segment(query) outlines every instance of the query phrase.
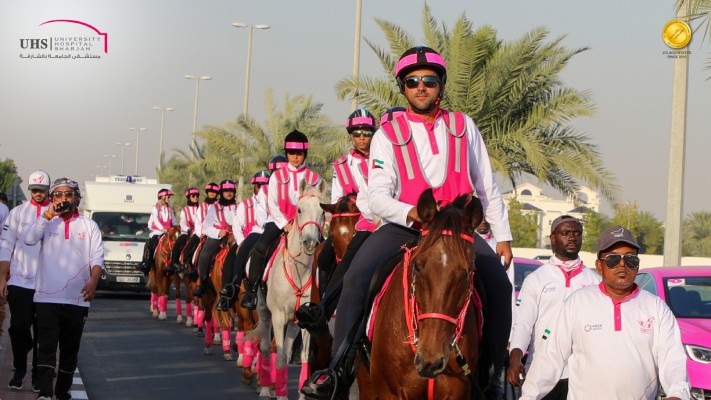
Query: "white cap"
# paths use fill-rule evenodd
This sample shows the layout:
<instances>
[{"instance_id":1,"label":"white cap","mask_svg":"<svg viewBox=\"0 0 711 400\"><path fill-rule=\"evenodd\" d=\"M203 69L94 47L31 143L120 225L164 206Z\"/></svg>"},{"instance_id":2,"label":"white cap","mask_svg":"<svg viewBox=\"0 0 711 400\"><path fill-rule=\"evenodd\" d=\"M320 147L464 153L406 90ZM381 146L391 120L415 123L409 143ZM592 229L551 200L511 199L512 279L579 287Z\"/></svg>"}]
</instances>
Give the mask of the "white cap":
<instances>
[{"instance_id":1,"label":"white cap","mask_svg":"<svg viewBox=\"0 0 711 400\"><path fill-rule=\"evenodd\" d=\"M28 189L31 190L33 189L48 190L50 186L50 178L48 174L43 171L39 170L32 173L29 178L29 184Z\"/></svg>"}]
</instances>

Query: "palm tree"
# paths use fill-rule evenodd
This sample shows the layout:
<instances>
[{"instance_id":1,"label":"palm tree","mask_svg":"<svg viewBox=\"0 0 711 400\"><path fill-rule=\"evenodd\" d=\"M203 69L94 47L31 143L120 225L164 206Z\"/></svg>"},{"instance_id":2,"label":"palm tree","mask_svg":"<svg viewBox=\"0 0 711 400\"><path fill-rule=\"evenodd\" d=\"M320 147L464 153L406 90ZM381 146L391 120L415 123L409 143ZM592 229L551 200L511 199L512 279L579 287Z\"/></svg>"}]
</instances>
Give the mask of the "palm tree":
<instances>
[{"instance_id":1,"label":"palm tree","mask_svg":"<svg viewBox=\"0 0 711 400\"><path fill-rule=\"evenodd\" d=\"M267 120L263 127L252 118L242 115L222 127L208 126L195 134L200 142L191 156L182 152L170 159L162 169L160 177L162 181L171 183L176 187L181 187L186 184L186 179L191 173L193 177L193 185L210 181L218 182L224 179L242 180L246 183L259 170L266 169L269 159L276 154L283 154L283 138L295 128L307 134L311 146L308 155L308 164L328 181L333 173L329 163L344 152L347 136L344 130L332 125L329 119L321 114L323 104L313 102L311 97L298 96L293 98L286 94L284 100L284 110L278 110L273 91L268 90L265 95ZM244 197L252 188L247 183L240 194Z\"/></svg>"},{"instance_id":2,"label":"palm tree","mask_svg":"<svg viewBox=\"0 0 711 400\"><path fill-rule=\"evenodd\" d=\"M494 28L484 26L474 30L471 22L463 14L451 29L435 20L425 4L423 15L424 43L439 52L445 58L448 69L446 92L442 103L443 107L464 112L475 120L486 142L493 168L505 176L515 186L525 173L551 185L567 195L575 194L581 181L599 190L606 198L613 200L618 188L611 173L605 169L596 146L590 143L588 136L575 130L569 123L573 118L593 115L594 107L587 93L563 85L558 76L572 58L587 48L568 50L561 45L563 37L548 41L548 32L542 28L535 29L517 40L506 43L497 38ZM365 77L344 79L337 83L337 92L340 99L351 98L377 114L394 105L404 105L405 99L398 93L392 72L400 55L416 43L410 35L397 25L380 19L375 19L389 41L387 50L366 39L366 42L378 57L387 77Z\"/></svg>"},{"instance_id":3,"label":"palm tree","mask_svg":"<svg viewBox=\"0 0 711 400\"><path fill-rule=\"evenodd\" d=\"M703 37L711 39L711 0L677 0L677 11L688 6L689 8L689 14L691 22L698 22L698 25L694 31L704 30ZM711 69L711 60L706 64L706 69ZM710 77L706 79L711 79Z\"/></svg>"},{"instance_id":4,"label":"palm tree","mask_svg":"<svg viewBox=\"0 0 711 400\"><path fill-rule=\"evenodd\" d=\"M711 212L707 211L700 211L689 214L684 220L683 229L682 252L684 256L689 256L706 257L711 256Z\"/></svg>"}]
</instances>

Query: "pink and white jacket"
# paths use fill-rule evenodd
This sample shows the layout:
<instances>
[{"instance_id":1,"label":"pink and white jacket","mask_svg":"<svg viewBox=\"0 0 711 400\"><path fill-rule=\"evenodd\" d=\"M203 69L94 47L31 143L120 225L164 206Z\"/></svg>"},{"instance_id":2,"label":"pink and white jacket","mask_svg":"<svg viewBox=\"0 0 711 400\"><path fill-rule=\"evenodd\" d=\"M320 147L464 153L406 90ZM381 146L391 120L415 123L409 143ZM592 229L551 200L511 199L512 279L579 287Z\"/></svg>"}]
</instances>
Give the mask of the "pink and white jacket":
<instances>
[{"instance_id":1,"label":"pink and white jacket","mask_svg":"<svg viewBox=\"0 0 711 400\"><path fill-rule=\"evenodd\" d=\"M51 220L42 217L35 220L25 233L23 240L28 245L37 245L41 247L34 297L34 302L68 304L89 307L90 303L83 300L82 289L90 279L92 266L104 267L104 252L100 229L94 221L77 213L68 218L55 217Z\"/></svg>"},{"instance_id":2,"label":"pink and white jacket","mask_svg":"<svg viewBox=\"0 0 711 400\"><path fill-rule=\"evenodd\" d=\"M232 226L236 244L239 246L250 233L263 233L263 227L267 217L266 205L263 200L261 201L257 193L249 198L240 202L236 208Z\"/></svg>"},{"instance_id":3,"label":"pink and white jacket","mask_svg":"<svg viewBox=\"0 0 711 400\"><path fill-rule=\"evenodd\" d=\"M475 192L483 205L486 217L497 241L512 241L507 211L494 177L484 142L477 128L471 118L460 113L452 113L442 109L433 123L424 122L421 117L408 112L381 126L374 136L370 150L370 164L368 184L368 202L373 213L381 217L384 223L394 223L407 226L407 213L415 205L420 194L428 187L435 188L435 198L448 199L459 194Z\"/></svg>"},{"instance_id":4,"label":"pink and white jacket","mask_svg":"<svg viewBox=\"0 0 711 400\"><path fill-rule=\"evenodd\" d=\"M173 208L169 205L161 205L157 204L153 206L149 219L148 224L150 231L149 237L163 234L163 229L167 230L176 223L175 214Z\"/></svg>"},{"instance_id":5,"label":"pink and white jacket","mask_svg":"<svg viewBox=\"0 0 711 400\"><path fill-rule=\"evenodd\" d=\"M267 203L269 216L266 222L274 222L277 227L281 229L294 219L299 198L299 185L305 179L310 185L317 185L321 179L319 175L303 164L297 167L287 164L273 173L270 177L267 196Z\"/></svg>"},{"instance_id":6,"label":"pink and white jacket","mask_svg":"<svg viewBox=\"0 0 711 400\"><path fill-rule=\"evenodd\" d=\"M7 284L34 290L40 249L40 245L27 245L24 241L24 233L36 219L48 210L50 204L49 200L40 204L32 200L12 209L3 225L2 232L0 236L0 261L10 261L10 278Z\"/></svg>"},{"instance_id":7,"label":"pink and white jacket","mask_svg":"<svg viewBox=\"0 0 711 400\"><path fill-rule=\"evenodd\" d=\"M209 204L205 202L201 202L196 213L195 218L195 228L194 233L199 237L203 235L204 229L203 223L206 217L209 210L213 204Z\"/></svg>"},{"instance_id":8,"label":"pink and white jacket","mask_svg":"<svg viewBox=\"0 0 711 400\"><path fill-rule=\"evenodd\" d=\"M232 228L235 211L237 207L236 203L225 206L221 205L218 200L208 210L207 214L203 223L203 233L208 237L214 239L220 239L219 234L220 230L230 231Z\"/></svg>"},{"instance_id":9,"label":"pink and white jacket","mask_svg":"<svg viewBox=\"0 0 711 400\"><path fill-rule=\"evenodd\" d=\"M187 205L181 209L180 216L180 220L181 234L187 234L189 230L195 231L195 223L198 209L198 205L189 206Z\"/></svg>"},{"instance_id":10,"label":"pink and white jacket","mask_svg":"<svg viewBox=\"0 0 711 400\"><path fill-rule=\"evenodd\" d=\"M352 149L349 154L345 155L334 161L334 172L332 180L331 195L331 203L334 204L343 196L351 193L357 193L356 204L362 214L361 218L358 222L357 229L362 230L374 230L373 219L374 219L367 200L367 189L369 156L364 156Z\"/></svg>"}]
</instances>

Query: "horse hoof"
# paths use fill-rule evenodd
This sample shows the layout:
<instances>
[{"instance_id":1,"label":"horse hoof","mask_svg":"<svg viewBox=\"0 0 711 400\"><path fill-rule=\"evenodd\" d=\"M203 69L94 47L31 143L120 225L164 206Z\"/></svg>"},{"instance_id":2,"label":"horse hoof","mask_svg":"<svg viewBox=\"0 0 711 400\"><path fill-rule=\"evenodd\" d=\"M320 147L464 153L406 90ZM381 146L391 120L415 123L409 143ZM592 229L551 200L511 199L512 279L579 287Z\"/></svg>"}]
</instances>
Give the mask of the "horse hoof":
<instances>
[{"instance_id":1,"label":"horse hoof","mask_svg":"<svg viewBox=\"0 0 711 400\"><path fill-rule=\"evenodd\" d=\"M152 313L152 317L154 318L158 318L159 315L159 311L157 310L153 310Z\"/></svg>"},{"instance_id":2,"label":"horse hoof","mask_svg":"<svg viewBox=\"0 0 711 400\"><path fill-rule=\"evenodd\" d=\"M193 318L189 317L186 319L185 326L188 327L192 327L194 322L193 323Z\"/></svg>"},{"instance_id":3,"label":"horse hoof","mask_svg":"<svg viewBox=\"0 0 711 400\"><path fill-rule=\"evenodd\" d=\"M238 368L242 368L243 366L243 355L241 354L239 354L236 363L236 367Z\"/></svg>"},{"instance_id":4,"label":"horse hoof","mask_svg":"<svg viewBox=\"0 0 711 400\"><path fill-rule=\"evenodd\" d=\"M167 318L167 312L160 312L158 316L158 319L161 320L166 320Z\"/></svg>"},{"instance_id":5,"label":"horse hoof","mask_svg":"<svg viewBox=\"0 0 711 400\"><path fill-rule=\"evenodd\" d=\"M234 359L231 353L228 352L223 354L223 360L226 361L234 361Z\"/></svg>"},{"instance_id":6,"label":"horse hoof","mask_svg":"<svg viewBox=\"0 0 711 400\"><path fill-rule=\"evenodd\" d=\"M255 375L253 374L250 375L252 376L246 376L244 373L242 376L242 383L249 386L253 384L255 380Z\"/></svg>"},{"instance_id":7,"label":"horse hoof","mask_svg":"<svg viewBox=\"0 0 711 400\"><path fill-rule=\"evenodd\" d=\"M213 337L213 341L212 343L216 345L220 345L222 342L222 341L221 337L219 333L215 333Z\"/></svg>"},{"instance_id":8,"label":"horse hoof","mask_svg":"<svg viewBox=\"0 0 711 400\"><path fill-rule=\"evenodd\" d=\"M205 335L204 330L203 330L199 328L198 329L196 333L196 336L199 337L204 337Z\"/></svg>"},{"instance_id":9,"label":"horse hoof","mask_svg":"<svg viewBox=\"0 0 711 400\"><path fill-rule=\"evenodd\" d=\"M271 396L270 391L268 387L262 387L259 394L259 400L270 400L271 398Z\"/></svg>"},{"instance_id":10,"label":"horse hoof","mask_svg":"<svg viewBox=\"0 0 711 400\"><path fill-rule=\"evenodd\" d=\"M182 315L178 315L176 318L176 322L177 324L181 324L183 323L183 319Z\"/></svg>"},{"instance_id":11,"label":"horse hoof","mask_svg":"<svg viewBox=\"0 0 711 400\"><path fill-rule=\"evenodd\" d=\"M200 328L196 326L194 326L193 329L193 333L198 333L200 330Z\"/></svg>"},{"instance_id":12,"label":"horse hoof","mask_svg":"<svg viewBox=\"0 0 711 400\"><path fill-rule=\"evenodd\" d=\"M203 355L212 355L212 351L211 348L207 348L207 347L203 349Z\"/></svg>"}]
</instances>

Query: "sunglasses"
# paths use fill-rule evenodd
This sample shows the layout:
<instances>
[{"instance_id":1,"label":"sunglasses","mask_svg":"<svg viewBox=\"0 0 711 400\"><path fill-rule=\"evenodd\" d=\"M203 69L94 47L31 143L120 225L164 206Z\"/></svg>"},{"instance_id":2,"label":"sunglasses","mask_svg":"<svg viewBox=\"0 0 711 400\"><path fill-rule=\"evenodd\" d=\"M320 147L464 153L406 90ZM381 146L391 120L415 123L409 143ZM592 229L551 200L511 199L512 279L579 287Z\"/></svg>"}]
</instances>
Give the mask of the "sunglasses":
<instances>
[{"instance_id":1,"label":"sunglasses","mask_svg":"<svg viewBox=\"0 0 711 400\"><path fill-rule=\"evenodd\" d=\"M410 89L414 89L418 87L421 80L427 88L433 88L437 87L440 83L439 77L435 76L427 75L429 76L410 76L405 78L404 81L405 86Z\"/></svg>"},{"instance_id":2,"label":"sunglasses","mask_svg":"<svg viewBox=\"0 0 711 400\"><path fill-rule=\"evenodd\" d=\"M638 256L634 255L609 254L603 258L598 259L601 261L603 261L608 268L613 269L617 268L622 260L624 260L624 264L631 269L639 269L640 259Z\"/></svg>"},{"instance_id":3,"label":"sunglasses","mask_svg":"<svg viewBox=\"0 0 711 400\"><path fill-rule=\"evenodd\" d=\"M374 134L374 132L366 130L355 130L350 133L353 137L359 137L363 136L368 137L372 137Z\"/></svg>"},{"instance_id":4,"label":"sunglasses","mask_svg":"<svg viewBox=\"0 0 711 400\"><path fill-rule=\"evenodd\" d=\"M306 153L302 150L287 150L286 153L288 155L303 155Z\"/></svg>"},{"instance_id":5,"label":"sunglasses","mask_svg":"<svg viewBox=\"0 0 711 400\"><path fill-rule=\"evenodd\" d=\"M59 191L55 191L53 194L53 198L63 198L70 199L74 198L75 194L75 192L73 191L63 191L65 192Z\"/></svg>"}]
</instances>

